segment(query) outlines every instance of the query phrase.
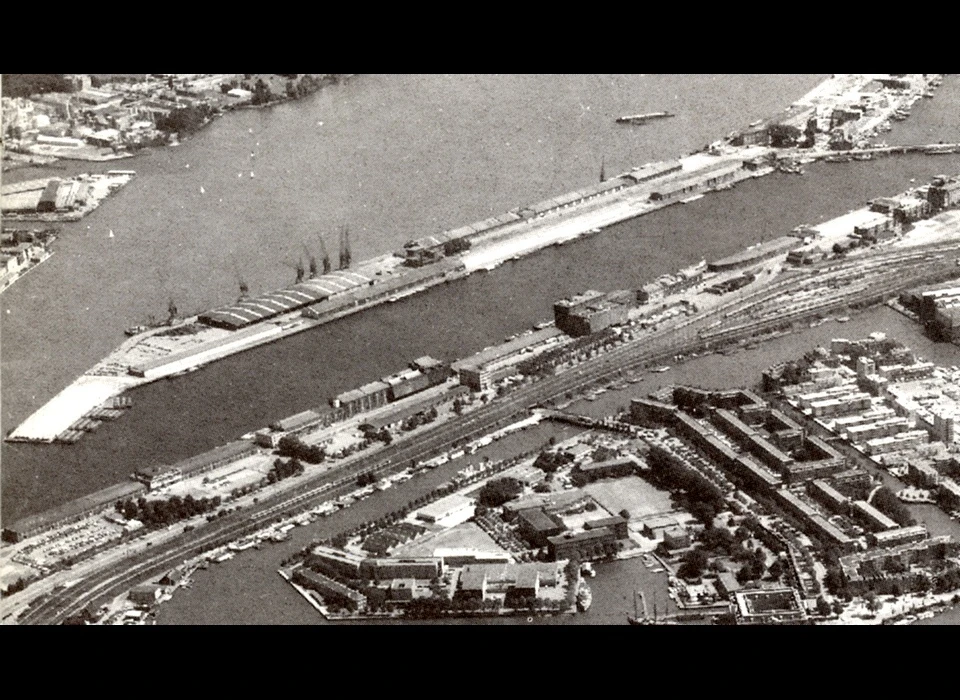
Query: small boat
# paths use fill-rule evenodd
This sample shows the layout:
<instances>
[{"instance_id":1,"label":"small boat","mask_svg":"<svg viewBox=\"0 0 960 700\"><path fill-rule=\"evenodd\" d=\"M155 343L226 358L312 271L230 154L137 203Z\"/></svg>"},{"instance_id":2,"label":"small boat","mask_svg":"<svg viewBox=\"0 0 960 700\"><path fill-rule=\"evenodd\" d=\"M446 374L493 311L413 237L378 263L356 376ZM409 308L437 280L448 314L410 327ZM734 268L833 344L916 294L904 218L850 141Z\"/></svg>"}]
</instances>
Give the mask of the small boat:
<instances>
[{"instance_id":1,"label":"small boat","mask_svg":"<svg viewBox=\"0 0 960 700\"><path fill-rule=\"evenodd\" d=\"M837 317L836 320L839 323L844 323L850 321L850 317L848 316L840 316L842 317Z\"/></svg>"},{"instance_id":2,"label":"small boat","mask_svg":"<svg viewBox=\"0 0 960 700\"><path fill-rule=\"evenodd\" d=\"M203 186L200 186L200 193L203 194L205 193L205 190Z\"/></svg>"},{"instance_id":3,"label":"small boat","mask_svg":"<svg viewBox=\"0 0 960 700\"><path fill-rule=\"evenodd\" d=\"M250 171L250 178L254 178L255 176L254 172L252 171Z\"/></svg>"},{"instance_id":4,"label":"small boat","mask_svg":"<svg viewBox=\"0 0 960 700\"><path fill-rule=\"evenodd\" d=\"M592 603L592 594L589 587L585 582L581 580L576 596L576 603L577 609L581 612L586 612L590 607Z\"/></svg>"},{"instance_id":5,"label":"small boat","mask_svg":"<svg viewBox=\"0 0 960 700\"><path fill-rule=\"evenodd\" d=\"M670 370L670 366L663 366L651 370L651 372L658 373L662 373L666 372Z\"/></svg>"},{"instance_id":6,"label":"small boat","mask_svg":"<svg viewBox=\"0 0 960 700\"><path fill-rule=\"evenodd\" d=\"M662 111L656 112L617 117L616 122L621 124L640 125L644 124L651 120L674 117L675 115L669 112Z\"/></svg>"},{"instance_id":7,"label":"small boat","mask_svg":"<svg viewBox=\"0 0 960 700\"><path fill-rule=\"evenodd\" d=\"M147 326L141 325L135 325L137 326L130 327L125 330L125 334L128 336L134 336L144 332L148 330Z\"/></svg>"},{"instance_id":8,"label":"small boat","mask_svg":"<svg viewBox=\"0 0 960 700\"><path fill-rule=\"evenodd\" d=\"M108 234L108 238L114 238L114 233L111 228Z\"/></svg>"}]
</instances>

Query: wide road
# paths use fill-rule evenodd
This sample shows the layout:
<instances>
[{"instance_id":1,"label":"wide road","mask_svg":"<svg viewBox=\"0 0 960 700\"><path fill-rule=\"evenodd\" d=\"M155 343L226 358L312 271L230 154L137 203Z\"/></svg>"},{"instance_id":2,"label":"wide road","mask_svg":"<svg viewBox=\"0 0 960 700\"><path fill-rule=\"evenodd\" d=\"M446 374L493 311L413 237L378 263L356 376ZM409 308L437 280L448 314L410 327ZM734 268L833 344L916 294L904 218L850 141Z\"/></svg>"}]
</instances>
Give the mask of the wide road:
<instances>
[{"instance_id":1,"label":"wide road","mask_svg":"<svg viewBox=\"0 0 960 700\"><path fill-rule=\"evenodd\" d=\"M145 552L135 554L85 578L69 588L52 593L20 616L19 624L56 624L77 613L91 602L105 602L139 582L161 573L189 558L258 530L280 517L304 510L343 491L354 488L357 474L370 471L380 473L405 469L413 462L441 452L474 436L487 433L524 415L531 407L579 390L613 375L640 365L661 362L681 353L685 354L696 350L704 344L694 331L716 317L721 308L692 316L582 362L577 368L523 386L479 409L441 424L413 437L400 439L373 454L359 456L330 472L306 478L286 492L262 499L254 506L233 513ZM912 266L908 274L895 274L894 270L885 271L880 289L889 293L915 284L921 273ZM784 323L783 317L775 316L752 324L736 333L724 334L724 342L754 336ZM879 290L875 288L865 290L858 288L855 294L845 298L847 304L874 297ZM947 268L953 261L938 260L922 271L924 275ZM847 271L864 263L863 258L835 264L833 269ZM784 287L791 288L808 282L810 277L804 276ZM815 317L822 309L812 306L804 317ZM832 295L826 303L837 304L837 298Z\"/></svg>"}]
</instances>

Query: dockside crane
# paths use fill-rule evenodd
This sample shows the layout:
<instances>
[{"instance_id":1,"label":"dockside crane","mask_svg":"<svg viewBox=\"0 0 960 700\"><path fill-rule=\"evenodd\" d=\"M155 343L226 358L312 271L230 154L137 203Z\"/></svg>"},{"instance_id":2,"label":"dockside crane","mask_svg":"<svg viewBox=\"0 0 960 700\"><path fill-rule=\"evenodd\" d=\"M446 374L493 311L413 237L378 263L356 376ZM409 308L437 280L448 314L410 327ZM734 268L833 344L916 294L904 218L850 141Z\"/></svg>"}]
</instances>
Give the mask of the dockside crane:
<instances>
[{"instance_id":1,"label":"dockside crane","mask_svg":"<svg viewBox=\"0 0 960 700\"><path fill-rule=\"evenodd\" d=\"M322 255L323 274L329 274L332 269L332 263L322 235L319 236L320 247Z\"/></svg>"},{"instance_id":2,"label":"dockside crane","mask_svg":"<svg viewBox=\"0 0 960 700\"><path fill-rule=\"evenodd\" d=\"M345 225L341 228L340 247L340 265L339 269L343 270L349 268L351 263L352 257L350 246L349 233L349 227Z\"/></svg>"},{"instance_id":3,"label":"dockside crane","mask_svg":"<svg viewBox=\"0 0 960 700\"><path fill-rule=\"evenodd\" d=\"M308 258L309 262L309 276L311 279L316 277L318 272L318 266L316 256L311 253L304 242L302 245L304 251Z\"/></svg>"},{"instance_id":4,"label":"dockside crane","mask_svg":"<svg viewBox=\"0 0 960 700\"><path fill-rule=\"evenodd\" d=\"M305 272L303 264L302 257L301 256L295 264L287 260L283 260L283 264L295 270L296 272L296 282L294 283L299 283L303 281Z\"/></svg>"}]
</instances>

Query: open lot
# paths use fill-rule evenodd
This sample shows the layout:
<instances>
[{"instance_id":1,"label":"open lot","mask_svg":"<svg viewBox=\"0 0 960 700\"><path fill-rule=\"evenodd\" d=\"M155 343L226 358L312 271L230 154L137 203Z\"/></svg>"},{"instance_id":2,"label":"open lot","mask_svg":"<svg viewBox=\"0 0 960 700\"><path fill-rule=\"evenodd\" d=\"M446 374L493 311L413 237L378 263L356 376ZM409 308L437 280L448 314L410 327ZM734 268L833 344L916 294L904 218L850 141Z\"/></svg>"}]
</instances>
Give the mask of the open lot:
<instances>
[{"instance_id":1,"label":"open lot","mask_svg":"<svg viewBox=\"0 0 960 700\"><path fill-rule=\"evenodd\" d=\"M671 511L674 509L668 492L657 489L638 476L629 476L623 478L599 481L585 486L583 490L587 492L607 510L617 515L624 509L628 510L632 519Z\"/></svg>"},{"instance_id":2,"label":"open lot","mask_svg":"<svg viewBox=\"0 0 960 700\"><path fill-rule=\"evenodd\" d=\"M463 523L447 530L425 535L417 540L397 549L393 554L399 556L432 556L435 550L439 548L453 548L474 549L491 553L504 553L503 549L486 533L473 523Z\"/></svg>"}]
</instances>

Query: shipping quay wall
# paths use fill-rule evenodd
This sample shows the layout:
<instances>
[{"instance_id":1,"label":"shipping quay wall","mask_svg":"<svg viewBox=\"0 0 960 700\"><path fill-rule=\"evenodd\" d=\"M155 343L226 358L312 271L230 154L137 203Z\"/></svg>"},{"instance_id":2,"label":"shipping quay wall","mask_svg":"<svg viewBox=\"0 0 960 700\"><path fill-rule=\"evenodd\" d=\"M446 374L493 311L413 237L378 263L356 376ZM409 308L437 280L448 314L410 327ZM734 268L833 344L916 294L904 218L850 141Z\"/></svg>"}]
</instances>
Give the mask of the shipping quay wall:
<instances>
[{"instance_id":1,"label":"shipping quay wall","mask_svg":"<svg viewBox=\"0 0 960 700\"><path fill-rule=\"evenodd\" d=\"M517 419L528 412L530 406L558 398L568 391L585 389L601 378L611 379L625 370L658 364L679 353L688 353L699 349L696 339L677 337L677 330L692 322L688 320L608 351L588 362L583 371L545 378L532 384L519 387L503 401L493 402L472 412L466 423L453 421L428 430L417 439L396 441L381 452L360 457L356 463L344 466L344 471L332 481L326 480L318 486L314 477L293 485L287 494L261 498L253 511L230 515L198 531L203 534L186 533L179 536L185 540L167 548L153 549L153 554L132 555L141 565L146 559L158 574L203 547L210 548L214 543L225 544L266 525L285 509L304 509L328 498L339 488L356 488L355 477L361 473L383 474L388 471L397 471L404 464L427 458L467 437L477 437ZM76 611L95 596L104 601L147 575L147 570L118 564L79 582L76 587L56 593L20 617L21 622L45 620L58 621ZM774 317L769 323L773 328L781 321ZM863 292L855 292L851 298L860 298ZM892 275L901 278L904 273L897 271ZM849 261L838 265L853 267ZM952 257L947 263L955 269Z\"/></svg>"},{"instance_id":2,"label":"shipping quay wall","mask_svg":"<svg viewBox=\"0 0 960 700\"><path fill-rule=\"evenodd\" d=\"M464 277L483 267L489 268L509 258L530 253L562 241L598 231L600 226L607 226L677 203L679 199L650 200L655 179L645 179L639 185L627 177L614 180L605 188L593 188L527 208L536 214L511 225L501 216L486 221L491 227L482 229L479 223L463 236L482 243L462 257L454 256L420 267L406 268L385 280L352 276L357 282L350 286L308 299L284 290L216 309L183 322L205 322L212 327L235 329L236 337L224 338L189 347L155 361L128 366L127 377L102 377L89 372L79 378L85 390L78 391L76 381L9 433L7 441L52 443L87 413L131 388L166 377L190 371L223 358L310 329L345 316ZM703 183L714 180L718 169L723 169L726 184L758 175L742 167L743 158L726 156L720 166L713 162L705 170ZM125 344L102 363L123 364L125 353L147 334ZM510 248L503 242L513 237L528 239L520 250ZM483 256L483 265L464 266L464 258ZM683 176L684 188L696 178L696 170ZM600 197L620 195L616 202ZM506 255L497 251L499 246L508 248ZM317 289L320 285L298 285ZM453 238L446 237L439 247ZM667 167L667 176L675 172Z\"/></svg>"},{"instance_id":3,"label":"shipping quay wall","mask_svg":"<svg viewBox=\"0 0 960 700\"><path fill-rule=\"evenodd\" d=\"M240 337L187 348L153 364L128 366L130 376L123 379L98 377L90 371L80 378L86 390L77 392L74 382L10 433L7 441L53 442L86 414L133 386L198 368L203 365L374 306L406 296L541 249L596 232L604 227L684 201L694 195L774 172L778 150L764 145L731 146L719 141L708 149L674 161L648 164L601 183L466 226L408 243L400 254L411 267L382 280L361 274L365 264L358 265L359 276L354 270L341 271L282 290L209 311L195 319L215 327L238 330L270 320L276 324ZM813 102L838 90L850 90L848 75L826 81L802 101ZM106 360L123 365L123 346ZM869 76L855 76L856 90L869 82ZM445 258L447 250L460 252Z\"/></svg>"}]
</instances>

